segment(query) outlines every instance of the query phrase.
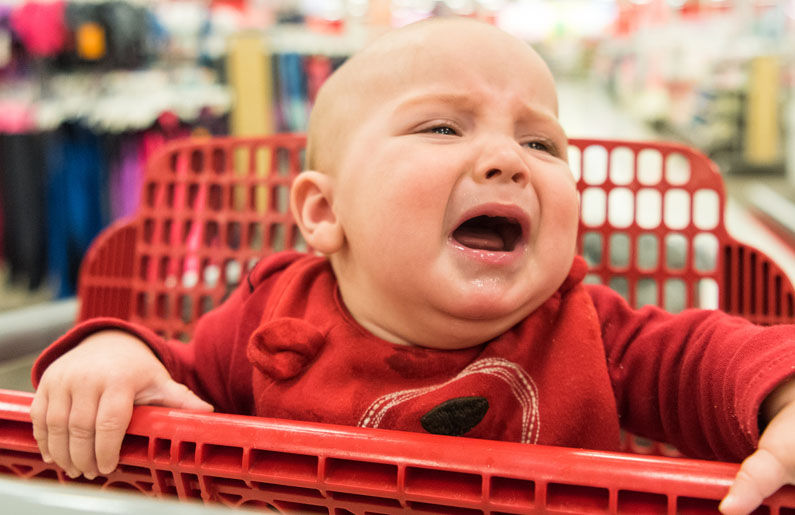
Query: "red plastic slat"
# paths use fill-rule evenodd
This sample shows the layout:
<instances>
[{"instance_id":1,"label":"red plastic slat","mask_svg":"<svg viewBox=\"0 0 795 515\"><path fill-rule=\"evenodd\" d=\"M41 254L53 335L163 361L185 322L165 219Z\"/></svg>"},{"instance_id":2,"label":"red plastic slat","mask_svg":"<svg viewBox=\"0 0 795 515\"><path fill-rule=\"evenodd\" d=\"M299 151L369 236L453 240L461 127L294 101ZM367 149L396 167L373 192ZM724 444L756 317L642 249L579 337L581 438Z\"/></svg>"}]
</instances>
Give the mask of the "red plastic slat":
<instances>
[{"instance_id":1,"label":"red plastic slat","mask_svg":"<svg viewBox=\"0 0 795 515\"><path fill-rule=\"evenodd\" d=\"M474 513L520 513L564 509L571 513L637 513L641 512L680 513L682 505L716 506L736 473L738 464L611 453L482 440L218 414L213 417L163 408L137 407L121 455L119 470L93 482L104 488L128 488L152 495L175 495L184 499L197 497L234 506L263 503L286 513L297 507L311 507L330 514L339 509L355 512L399 513L434 506L446 513L470 510ZM57 467L40 462L29 419L30 394L0 390L0 467L23 477L56 477L63 482L71 482ZM783 507L795 509L795 488L785 487L764 504L775 515Z\"/></svg>"}]
</instances>

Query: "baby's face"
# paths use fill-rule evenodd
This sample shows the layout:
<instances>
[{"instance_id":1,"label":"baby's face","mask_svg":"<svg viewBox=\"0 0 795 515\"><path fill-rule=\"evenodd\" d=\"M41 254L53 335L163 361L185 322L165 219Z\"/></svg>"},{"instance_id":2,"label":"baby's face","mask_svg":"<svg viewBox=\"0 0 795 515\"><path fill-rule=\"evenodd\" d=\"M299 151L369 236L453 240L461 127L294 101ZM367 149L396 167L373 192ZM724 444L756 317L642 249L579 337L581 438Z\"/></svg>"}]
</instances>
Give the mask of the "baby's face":
<instances>
[{"instance_id":1,"label":"baby's face","mask_svg":"<svg viewBox=\"0 0 795 515\"><path fill-rule=\"evenodd\" d=\"M384 84L371 94L338 164L333 206L345 233L345 248L331 257L346 306L365 328L389 341L444 349L468 347L488 340L511 328L553 294L568 274L574 255L578 216L577 190L566 159L567 138L558 122L555 88L546 66L525 45L489 27L465 23L463 31L458 24L433 26L410 37L407 44L382 61Z\"/></svg>"}]
</instances>

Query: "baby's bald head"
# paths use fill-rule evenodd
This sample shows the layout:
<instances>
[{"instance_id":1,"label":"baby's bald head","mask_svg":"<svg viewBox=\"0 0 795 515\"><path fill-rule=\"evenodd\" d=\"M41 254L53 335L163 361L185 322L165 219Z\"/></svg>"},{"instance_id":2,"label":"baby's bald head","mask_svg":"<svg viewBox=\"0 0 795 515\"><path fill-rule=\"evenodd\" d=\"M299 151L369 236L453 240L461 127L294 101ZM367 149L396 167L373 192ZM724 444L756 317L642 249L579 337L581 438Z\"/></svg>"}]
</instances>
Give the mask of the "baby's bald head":
<instances>
[{"instance_id":1,"label":"baby's bald head","mask_svg":"<svg viewBox=\"0 0 795 515\"><path fill-rule=\"evenodd\" d=\"M413 81L435 71L437 61L431 58L441 55L451 58L459 58L463 64L469 56L475 53L494 61L495 66L505 66L499 57L503 53L525 59L538 69L540 83L549 85L550 100L558 111L552 75L543 61L530 46L497 28L487 24L463 18L433 18L388 32L348 60L328 78L318 93L309 122L307 152L307 168L335 176L342 153L349 142L349 136L369 111L404 90Z\"/></svg>"}]
</instances>

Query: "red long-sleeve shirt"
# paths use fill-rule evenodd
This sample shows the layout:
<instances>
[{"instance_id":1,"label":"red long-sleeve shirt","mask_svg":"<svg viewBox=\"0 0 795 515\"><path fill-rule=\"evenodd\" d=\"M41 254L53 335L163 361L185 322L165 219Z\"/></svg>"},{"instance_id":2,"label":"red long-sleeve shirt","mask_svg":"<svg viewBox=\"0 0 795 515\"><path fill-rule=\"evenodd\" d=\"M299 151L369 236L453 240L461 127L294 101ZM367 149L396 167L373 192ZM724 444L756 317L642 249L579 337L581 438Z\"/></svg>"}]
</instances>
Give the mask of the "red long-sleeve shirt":
<instances>
[{"instance_id":1,"label":"red long-sleeve shirt","mask_svg":"<svg viewBox=\"0 0 795 515\"><path fill-rule=\"evenodd\" d=\"M341 301L336 280L327 259L296 253L281 253L264 259L224 304L200 319L191 344L164 340L145 328L116 319L100 318L81 323L46 350L33 367L34 385L49 364L95 330L119 327L143 338L175 378L223 412L556 445L609 450L619 449L619 424L634 433L671 443L690 456L737 460L754 451L758 437L758 412L761 403L773 388L795 372L795 325L763 328L716 311L689 310L674 316L652 306L633 311L618 294L603 286L582 284L586 266L579 257L561 288L530 316L496 339L468 349L449 351L392 344L371 335L352 318Z\"/></svg>"}]
</instances>

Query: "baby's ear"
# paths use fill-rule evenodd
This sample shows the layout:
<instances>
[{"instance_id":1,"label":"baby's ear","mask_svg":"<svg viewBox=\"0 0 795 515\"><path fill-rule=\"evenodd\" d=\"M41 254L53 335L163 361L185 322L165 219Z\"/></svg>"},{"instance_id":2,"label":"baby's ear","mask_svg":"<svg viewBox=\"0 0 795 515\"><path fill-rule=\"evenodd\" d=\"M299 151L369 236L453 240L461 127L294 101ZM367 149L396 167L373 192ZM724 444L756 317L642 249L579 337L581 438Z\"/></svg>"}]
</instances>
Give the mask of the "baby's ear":
<instances>
[{"instance_id":1,"label":"baby's ear","mask_svg":"<svg viewBox=\"0 0 795 515\"><path fill-rule=\"evenodd\" d=\"M333 210L333 179L327 175L316 171L304 171L295 178L291 188L291 207L292 213L306 242L314 249L326 255L332 254L343 248L344 234L341 225Z\"/></svg>"}]
</instances>

